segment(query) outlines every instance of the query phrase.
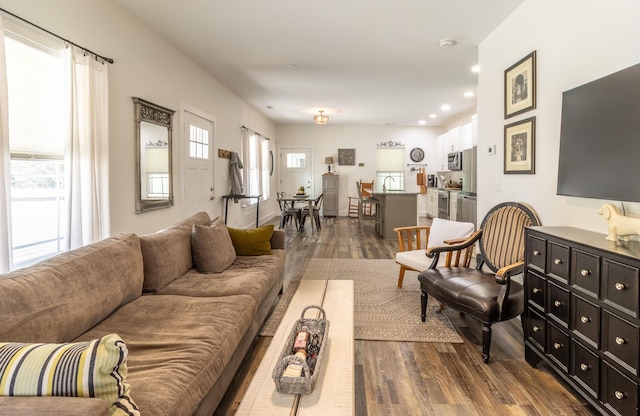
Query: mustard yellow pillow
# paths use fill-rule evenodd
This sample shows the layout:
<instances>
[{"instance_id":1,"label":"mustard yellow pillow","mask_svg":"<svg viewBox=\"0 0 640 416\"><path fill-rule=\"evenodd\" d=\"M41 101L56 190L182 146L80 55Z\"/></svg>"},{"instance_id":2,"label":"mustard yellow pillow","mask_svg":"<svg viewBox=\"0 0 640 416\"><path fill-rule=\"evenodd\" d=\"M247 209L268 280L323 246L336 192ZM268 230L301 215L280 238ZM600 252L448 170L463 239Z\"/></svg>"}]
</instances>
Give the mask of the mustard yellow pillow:
<instances>
[{"instance_id":1,"label":"mustard yellow pillow","mask_svg":"<svg viewBox=\"0 0 640 416\"><path fill-rule=\"evenodd\" d=\"M127 373L127 349L123 340L117 334L111 334L99 339L84 342L57 344L0 342L0 396L57 396L80 397L97 397L105 399L111 404L112 415L140 415L139 409L130 397L130 384L126 381Z\"/></svg>"},{"instance_id":2,"label":"mustard yellow pillow","mask_svg":"<svg viewBox=\"0 0 640 416\"><path fill-rule=\"evenodd\" d=\"M234 247L237 255L242 256L250 256L267 255L271 254L271 245L270 241L273 235L274 225L272 224L253 229L236 229L227 227Z\"/></svg>"}]
</instances>

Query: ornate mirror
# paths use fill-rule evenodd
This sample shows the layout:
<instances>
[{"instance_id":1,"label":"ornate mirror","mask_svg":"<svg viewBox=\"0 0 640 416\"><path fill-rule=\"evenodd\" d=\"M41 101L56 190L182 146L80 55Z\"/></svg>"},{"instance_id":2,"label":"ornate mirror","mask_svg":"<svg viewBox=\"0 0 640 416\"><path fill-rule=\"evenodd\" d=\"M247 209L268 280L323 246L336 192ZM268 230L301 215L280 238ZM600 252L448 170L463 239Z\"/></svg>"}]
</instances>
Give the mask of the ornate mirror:
<instances>
[{"instance_id":1,"label":"ornate mirror","mask_svg":"<svg viewBox=\"0 0 640 416\"><path fill-rule=\"evenodd\" d=\"M151 103L137 97L133 97L135 116L136 173L136 213L140 213L161 208L168 208L174 204L172 186L172 118L174 111Z\"/></svg>"}]
</instances>

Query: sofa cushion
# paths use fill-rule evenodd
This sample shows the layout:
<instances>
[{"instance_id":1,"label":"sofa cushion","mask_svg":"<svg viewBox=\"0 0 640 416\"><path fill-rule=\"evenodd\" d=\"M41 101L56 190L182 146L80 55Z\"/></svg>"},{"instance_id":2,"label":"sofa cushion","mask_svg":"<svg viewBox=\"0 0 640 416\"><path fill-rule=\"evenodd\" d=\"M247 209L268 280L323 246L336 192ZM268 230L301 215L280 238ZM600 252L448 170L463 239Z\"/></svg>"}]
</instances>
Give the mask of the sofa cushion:
<instances>
[{"instance_id":1,"label":"sofa cushion","mask_svg":"<svg viewBox=\"0 0 640 416\"><path fill-rule=\"evenodd\" d=\"M101 338L85 342L57 344L0 343L0 376L1 396L47 396L92 397L104 398L111 406L112 415L140 415L137 407L130 397L130 387L127 381L127 349L123 340L117 334L109 334Z\"/></svg>"},{"instance_id":2,"label":"sofa cushion","mask_svg":"<svg viewBox=\"0 0 640 416\"><path fill-rule=\"evenodd\" d=\"M143 268L139 237L134 234L123 233L84 247L61 254L32 266L3 275L0 279L0 291L2 298L0 305L0 340L7 342L69 342L105 318L120 306L140 297L142 293Z\"/></svg>"},{"instance_id":3,"label":"sofa cushion","mask_svg":"<svg viewBox=\"0 0 640 416\"><path fill-rule=\"evenodd\" d=\"M161 290L158 294L163 295L174 295L214 297L242 294L250 295L257 304L261 303L277 281L280 275L284 273L285 261L285 250L273 249L271 255L257 256L237 256L233 264L222 273L214 275L200 273L193 269Z\"/></svg>"},{"instance_id":4,"label":"sofa cushion","mask_svg":"<svg viewBox=\"0 0 640 416\"><path fill-rule=\"evenodd\" d=\"M140 242L144 263L144 282L143 291L147 293L155 293L193 267L191 248L191 236L193 224L209 225L211 221L209 215L205 212L200 212L166 229L140 237Z\"/></svg>"},{"instance_id":5,"label":"sofa cushion","mask_svg":"<svg viewBox=\"0 0 640 416\"><path fill-rule=\"evenodd\" d=\"M228 231L223 221L218 218L212 222L211 226L206 226L194 224L191 238L193 262L196 269L202 273L219 273L225 270L233 263L236 258L236 253Z\"/></svg>"},{"instance_id":6,"label":"sofa cushion","mask_svg":"<svg viewBox=\"0 0 640 416\"><path fill-rule=\"evenodd\" d=\"M54 397L8 397L0 396L0 415L9 415L32 416L38 415L57 416L112 416L109 405L104 399L96 398Z\"/></svg>"},{"instance_id":7,"label":"sofa cushion","mask_svg":"<svg viewBox=\"0 0 640 416\"><path fill-rule=\"evenodd\" d=\"M126 341L129 352L128 365L128 380L131 386L131 392L142 415L165 416L193 415L202 400L215 383L234 353L245 333L250 327L256 311L256 304L250 296L240 295L217 298L197 298L185 296L143 296L119 309L105 320L83 335L78 340L92 339L116 331Z\"/></svg>"},{"instance_id":8,"label":"sofa cushion","mask_svg":"<svg viewBox=\"0 0 640 416\"><path fill-rule=\"evenodd\" d=\"M264 226L253 229L236 229L228 227L229 233L238 256L249 256L266 255L271 254L271 246L270 241L273 234L274 224Z\"/></svg>"}]
</instances>

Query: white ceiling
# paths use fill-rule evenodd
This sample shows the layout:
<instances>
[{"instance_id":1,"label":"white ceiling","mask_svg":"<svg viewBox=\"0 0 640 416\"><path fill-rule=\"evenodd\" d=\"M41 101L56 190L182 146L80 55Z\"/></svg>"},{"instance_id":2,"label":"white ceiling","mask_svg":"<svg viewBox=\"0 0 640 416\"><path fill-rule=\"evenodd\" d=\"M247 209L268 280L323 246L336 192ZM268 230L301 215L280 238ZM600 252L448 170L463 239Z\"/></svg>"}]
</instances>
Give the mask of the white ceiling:
<instances>
[{"instance_id":1,"label":"white ceiling","mask_svg":"<svg viewBox=\"0 0 640 416\"><path fill-rule=\"evenodd\" d=\"M476 91L478 75L471 72L471 67L477 63L477 45L524 0L327 0L320 2L295 0L114 0L125 9L203 68L213 77L277 124L312 124L312 115L322 108L330 115L330 124L417 126L419 120L426 120L428 126L444 126L475 112L476 99L462 96L467 91ZM458 44L448 48L439 47L441 39L454 39ZM452 107L448 112L441 110L442 103ZM429 118L429 114L438 114L436 119Z\"/></svg>"}]
</instances>

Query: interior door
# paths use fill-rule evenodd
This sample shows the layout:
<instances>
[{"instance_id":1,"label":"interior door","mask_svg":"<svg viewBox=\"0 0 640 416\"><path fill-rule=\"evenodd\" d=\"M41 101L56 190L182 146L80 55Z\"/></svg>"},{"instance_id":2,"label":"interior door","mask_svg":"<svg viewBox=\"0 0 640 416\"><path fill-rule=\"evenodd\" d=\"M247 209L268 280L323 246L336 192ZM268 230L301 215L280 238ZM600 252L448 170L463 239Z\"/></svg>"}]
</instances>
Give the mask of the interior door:
<instances>
[{"instance_id":1,"label":"interior door","mask_svg":"<svg viewBox=\"0 0 640 416\"><path fill-rule=\"evenodd\" d=\"M290 195L294 194L302 185L305 189L307 194L314 195L312 176L312 168L311 149L307 148L280 148L280 191L284 192Z\"/></svg>"},{"instance_id":2,"label":"interior door","mask_svg":"<svg viewBox=\"0 0 640 416\"><path fill-rule=\"evenodd\" d=\"M214 171L213 144L214 122L190 111L183 110L183 132L182 136L184 158L183 163L183 216L189 216L197 212L206 211L213 219L214 215Z\"/></svg>"}]
</instances>

